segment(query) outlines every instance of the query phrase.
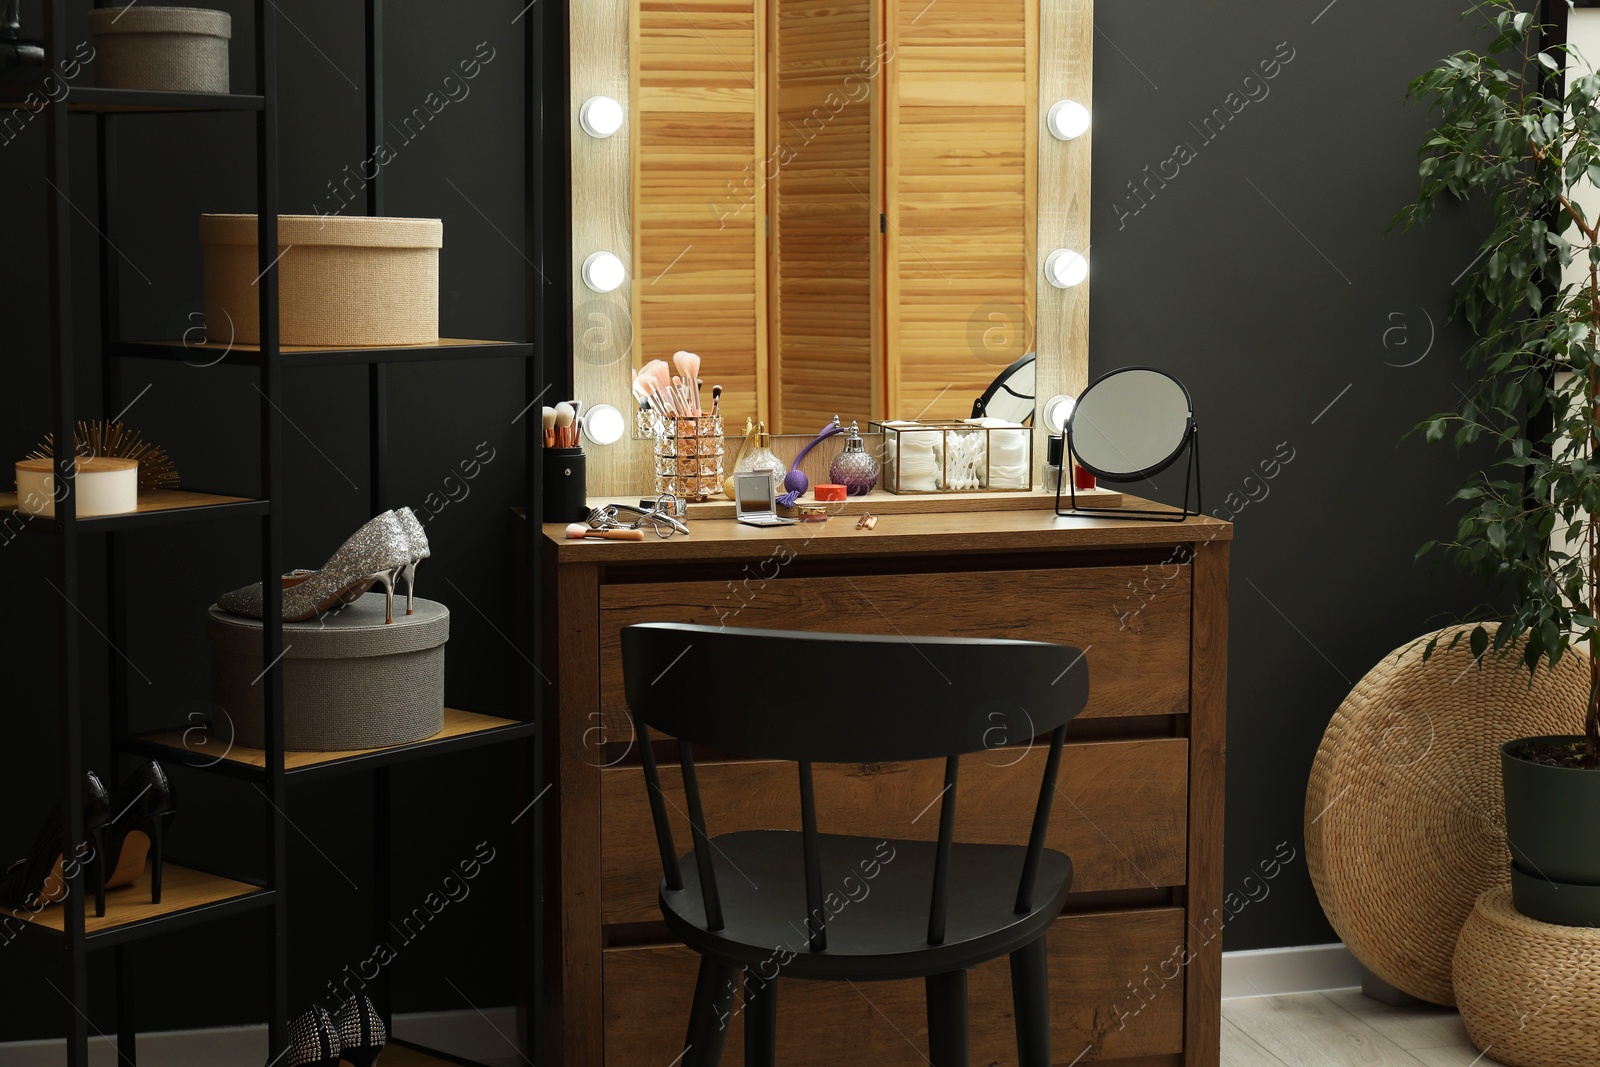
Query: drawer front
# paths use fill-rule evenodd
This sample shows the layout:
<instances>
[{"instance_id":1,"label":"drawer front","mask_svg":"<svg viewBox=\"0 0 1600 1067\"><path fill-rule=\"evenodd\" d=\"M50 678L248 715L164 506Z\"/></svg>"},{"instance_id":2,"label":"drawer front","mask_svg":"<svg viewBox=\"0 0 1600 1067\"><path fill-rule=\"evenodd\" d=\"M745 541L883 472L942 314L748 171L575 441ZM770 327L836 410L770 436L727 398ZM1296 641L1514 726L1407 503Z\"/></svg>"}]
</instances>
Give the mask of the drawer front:
<instances>
[{"instance_id":1,"label":"drawer front","mask_svg":"<svg viewBox=\"0 0 1600 1067\"><path fill-rule=\"evenodd\" d=\"M627 720L619 630L637 622L673 622L826 632L1003 638L1062 642L1086 651L1091 693L1083 716L1186 714L1189 705L1190 573L1189 565L1145 566L814 578L602 586L600 606L601 697L605 740L626 739L632 730ZM811 663L790 682L848 699L848 691L828 664Z\"/></svg>"},{"instance_id":2,"label":"drawer front","mask_svg":"<svg viewBox=\"0 0 1600 1067\"><path fill-rule=\"evenodd\" d=\"M1098 1060L1152 1062L1182 1052L1184 973L1179 965L1184 929L1181 909L1160 909L1068 915L1056 921L1049 936L1049 990L1052 1006L1052 1058L1058 1065ZM921 980L861 983L790 981L778 982L778 1062L820 1067L924 1067L928 1063L925 993ZM673 1064L681 1052L699 959L690 949L678 946L606 949L603 961L605 1060L609 1067ZM1016 1049L1008 965L1003 957L974 969L969 976L970 1053L973 1064L1015 1063ZM724 1063L741 1062L742 1020L738 1010L729 1020Z\"/></svg>"},{"instance_id":3,"label":"drawer front","mask_svg":"<svg viewBox=\"0 0 1600 1067\"><path fill-rule=\"evenodd\" d=\"M1188 741L1179 737L1144 740L1067 743L1051 818L1049 844L1074 859L1074 892L1177 886L1185 882ZM943 790L943 762L938 760L884 765L817 765L814 770L819 829L825 832L925 840L938 836L937 800ZM641 768L619 765L602 771L602 910L606 923L659 922L657 891L662 872ZM957 799L957 839L970 842L1026 844L1048 749L1036 745L968 755L962 759ZM696 763L710 833L747 829L800 829L798 777L795 763L751 762ZM661 766L662 784L679 853L688 851L690 840L681 776L676 766Z\"/></svg>"}]
</instances>

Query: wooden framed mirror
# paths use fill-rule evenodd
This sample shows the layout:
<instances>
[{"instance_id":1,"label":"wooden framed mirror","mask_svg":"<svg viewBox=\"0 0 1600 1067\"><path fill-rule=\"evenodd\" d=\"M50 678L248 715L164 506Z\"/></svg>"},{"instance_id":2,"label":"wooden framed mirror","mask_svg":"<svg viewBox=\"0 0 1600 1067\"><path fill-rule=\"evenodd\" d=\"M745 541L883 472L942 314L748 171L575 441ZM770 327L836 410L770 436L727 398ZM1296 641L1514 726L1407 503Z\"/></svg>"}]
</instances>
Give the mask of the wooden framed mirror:
<instances>
[{"instance_id":1,"label":"wooden framed mirror","mask_svg":"<svg viewBox=\"0 0 1600 1067\"><path fill-rule=\"evenodd\" d=\"M830 419L959 418L1017 358L1035 351L1038 396L1077 391L1087 382L1087 283L1062 289L1046 280L1045 263L1058 248L1088 254L1091 133L1064 141L1048 131L1049 108L1062 99L1092 107L1092 0L587 0L572 11L574 382L578 398L633 410L629 385L634 367L684 347L701 354L706 385L721 383L730 429L750 414L780 433L813 434ZM591 493L637 492L648 479L644 447L626 440L590 456ZM617 101L623 120L615 134L599 137L581 121L586 104L598 96ZM615 254L624 266L621 285L607 292L588 283L583 264L600 251Z\"/></svg>"}]
</instances>

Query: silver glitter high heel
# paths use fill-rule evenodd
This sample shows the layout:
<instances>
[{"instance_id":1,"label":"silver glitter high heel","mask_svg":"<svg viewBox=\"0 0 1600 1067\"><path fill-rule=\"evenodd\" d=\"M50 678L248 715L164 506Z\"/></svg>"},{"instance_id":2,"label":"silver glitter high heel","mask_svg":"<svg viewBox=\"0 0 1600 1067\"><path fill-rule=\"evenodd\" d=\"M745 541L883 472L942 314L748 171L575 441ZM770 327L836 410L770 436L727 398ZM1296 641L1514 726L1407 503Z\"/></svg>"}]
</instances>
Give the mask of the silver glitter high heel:
<instances>
[{"instance_id":1,"label":"silver glitter high heel","mask_svg":"<svg viewBox=\"0 0 1600 1067\"><path fill-rule=\"evenodd\" d=\"M285 622L301 622L361 598L376 582L384 585L386 597L386 623L393 623L393 596L401 573L413 562L413 552L403 524L392 511L373 518L346 541L319 571L297 571L281 579L283 591L283 617ZM262 584L258 583L220 596L217 606L226 612L257 619L264 615Z\"/></svg>"},{"instance_id":2,"label":"silver glitter high heel","mask_svg":"<svg viewBox=\"0 0 1600 1067\"><path fill-rule=\"evenodd\" d=\"M415 577L416 571L422 560L430 558L431 553L427 536L421 523L409 507L398 508L394 513L401 523L410 541L412 557L408 563L405 572L407 592L407 615L414 614L413 606Z\"/></svg>"}]
</instances>

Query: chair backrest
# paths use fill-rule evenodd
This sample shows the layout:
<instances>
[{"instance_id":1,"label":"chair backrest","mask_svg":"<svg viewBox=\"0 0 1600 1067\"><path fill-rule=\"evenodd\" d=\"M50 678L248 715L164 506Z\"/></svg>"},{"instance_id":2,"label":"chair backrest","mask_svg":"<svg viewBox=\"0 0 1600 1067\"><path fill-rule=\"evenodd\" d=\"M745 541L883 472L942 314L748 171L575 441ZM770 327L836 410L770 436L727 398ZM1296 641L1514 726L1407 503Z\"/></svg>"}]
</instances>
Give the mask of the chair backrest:
<instances>
[{"instance_id":1,"label":"chair backrest","mask_svg":"<svg viewBox=\"0 0 1600 1067\"><path fill-rule=\"evenodd\" d=\"M1088 673L1082 652L1068 646L1026 641L811 633L647 622L622 629L625 692L639 738L656 836L668 889L682 889L681 874L647 726L676 738L708 929L721 929L724 924L691 746L696 744L741 756L798 762L808 906L813 916L824 913L812 774L813 762L889 762L944 758L946 765L929 921L929 944L943 942L959 756L1048 734L1052 738L1017 896L1017 912L1030 911L1037 868L1044 844L1067 724L1088 702ZM813 952L826 949L826 928L818 922L810 938Z\"/></svg>"}]
</instances>

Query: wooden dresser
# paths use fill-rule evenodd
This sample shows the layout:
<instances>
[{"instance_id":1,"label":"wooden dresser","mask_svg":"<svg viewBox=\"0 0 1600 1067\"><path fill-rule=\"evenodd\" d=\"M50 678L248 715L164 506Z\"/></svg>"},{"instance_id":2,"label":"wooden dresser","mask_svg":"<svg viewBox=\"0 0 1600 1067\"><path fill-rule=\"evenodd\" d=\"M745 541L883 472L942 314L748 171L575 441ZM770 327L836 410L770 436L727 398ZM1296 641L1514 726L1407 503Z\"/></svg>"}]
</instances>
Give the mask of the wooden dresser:
<instances>
[{"instance_id":1,"label":"wooden dresser","mask_svg":"<svg viewBox=\"0 0 1600 1067\"><path fill-rule=\"evenodd\" d=\"M660 873L641 768L623 698L619 630L633 622L660 621L851 632L981 636L1060 641L1086 650L1091 690L1088 708L1071 726L1049 843L1075 860L1074 893L1049 938L1055 1063L1109 1062L1125 1067L1216 1067L1219 1054L1229 524L1203 518L1171 524L1062 519L1046 511L882 516L875 531L858 531L851 517L769 531L717 519L692 522L692 536L638 543L566 540L560 524L545 527L546 667L555 688L549 795L545 797L549 1014L543 1063L568 1067L669 1067L680 1053L698 960L667 936L655 902ZM779 1062L810 1067L916 1067L927 1062L923 983L823 984L792 981L780 997ZM942 765L819 765L816 789L822 831L931 839L938 819L919 818L940 789ZM1024 842L1045 752L1024 738L963 759L958 840ZM699 764L709 829L799 828L798 791L792 765L713 757ZM1008 969L1003 958L970 974L972 1064L1015 1063ZM772 684L806 687L820 700L851 700L851 678L872 664L773 664ZM662 768L678 842L690 839L675 768ZM730 695L711 676L702 680L706 700L744 699L760 715L759 694ZM740 1063L740 1022L734 1015L725 1063Z\"/></svg>"}]
</instances>

